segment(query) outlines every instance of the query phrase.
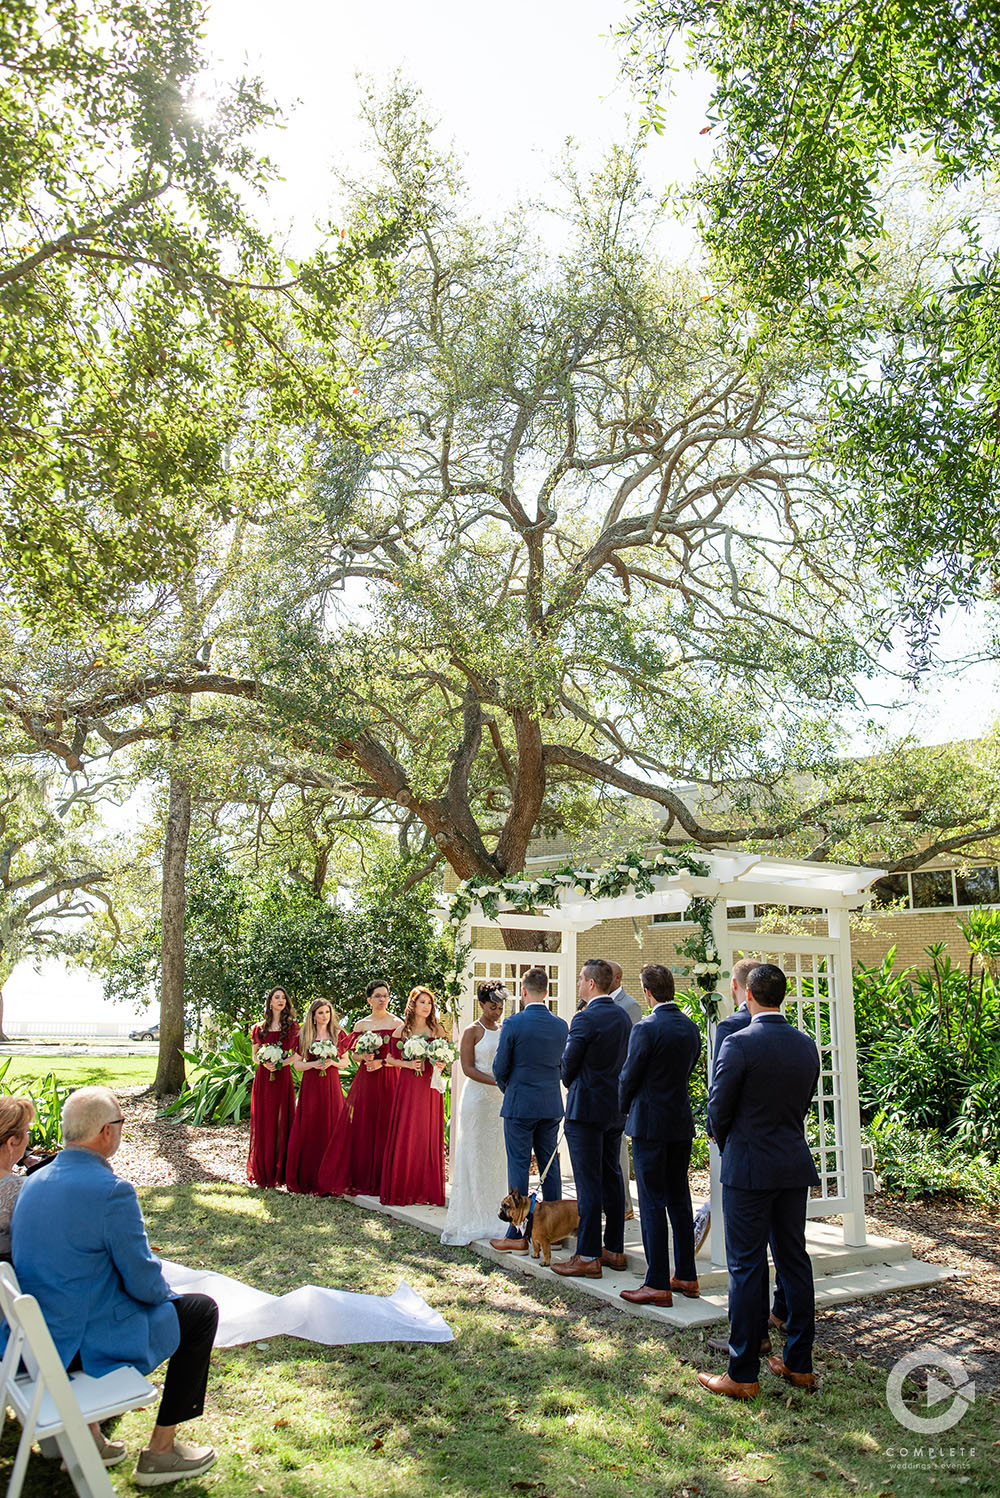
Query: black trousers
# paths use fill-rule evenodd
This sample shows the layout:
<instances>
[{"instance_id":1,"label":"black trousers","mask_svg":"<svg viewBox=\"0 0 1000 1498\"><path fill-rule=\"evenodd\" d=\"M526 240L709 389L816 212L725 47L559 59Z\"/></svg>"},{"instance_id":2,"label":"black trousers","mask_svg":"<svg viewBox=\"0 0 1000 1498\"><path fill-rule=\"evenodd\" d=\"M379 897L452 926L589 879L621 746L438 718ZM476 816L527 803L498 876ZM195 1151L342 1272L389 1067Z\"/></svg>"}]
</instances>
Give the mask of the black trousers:
<instances>
[{"instance_id":1,"label":"black trousers","mask_svg":"<svg viewBox=\"0 0 1000 1498\"><path fill-rule=\"evenodd\" d=\"M692 1146L692 1140L653 1140L634 1137L632 1143L633 1162L635 1166L643 1246L647 1262L646 1286L658 1289L669 1290L670 1272L667 1219L673 1235L675 1276L691 1282L697 1278L694 1245L693 1213L688 1180L688 1171Z\"/></svg>"},{"instance_id":2,"label":"black trousers","mask_svg":"<svg viewBox=\"0 0 1000 1498\"><path fill-rule=\"evenodd\" d=\"M580 1219L577 1240L577 1253L584 1258L600 1258L602 1246L601 1220L604 1215L604 1247L610 1252L621 1253L624 1248L625 1193L620 1161L622 1127L606 1128L597 1124L566 1121L565 1138L570 1151Z\"/></svg>"},{"instance_id":3,"label":"black trousers","mask_svg":"<svg viewBox=\"0 0 1000 1498\"><path fill-rule=\"evenodd\" d=\"M164 1386L156 1422L159 1426L172 1426L201 1415L203 1411L211 1353L218 1321L218 1305L212 1298L203 1294L193 1293L180 1296L172 1302L178 1319L180 1334L178 1347L168 1361ZM78 1353L68 1366L71 1373L82 1366Z\"/></svg>"},{"instance_id":4,"label":"black trousers","mask_svg":"<svg viewBox=\"0 0 1000 1498\"><path fill-rule=\"evenodd\" d=\"M156 1423L161 1426L172 1426L201 1415L203 1411L211 1353L219 1316L217 1303L207 1295L194 1293L180 1296L173 1301L180 1328L180 1343L168 1362L160 1407Z\"/></svg>"},{"instance_id":5,"label":"black trousers","mask_svg":"<svg viewBox=\"0 0 1000 1498\"><path fill-rule=\"evenodd\" d=\"M526 1119L508 1117L503 1119L505 1145L507 1157L509 1190L528 1195L531 1153L535 1153L539 1172L545 1170L551 1157L551 1165L542 1186L542 1196L545 1201L560 1200L562 1192L560 1160L556 1151L560 1119ZM525 1227L510 1224L506 1233L506 1238L519 1239Z\"/></svg>"}]
</instances>

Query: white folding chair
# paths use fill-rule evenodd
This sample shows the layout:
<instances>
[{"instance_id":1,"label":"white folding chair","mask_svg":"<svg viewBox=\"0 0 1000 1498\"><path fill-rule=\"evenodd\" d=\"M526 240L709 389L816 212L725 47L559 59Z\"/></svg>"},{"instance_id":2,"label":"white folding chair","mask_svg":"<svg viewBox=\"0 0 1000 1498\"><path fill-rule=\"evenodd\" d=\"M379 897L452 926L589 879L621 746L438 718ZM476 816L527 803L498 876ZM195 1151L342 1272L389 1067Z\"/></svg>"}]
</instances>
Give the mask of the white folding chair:
<instances>
[{"instance_id":1,"label":"white folding chair","mask_svg":"<svg viewBox=\"0 0 1000 1498\"><path fill-rule=\"evenodd\" d=\"M23 1428L6 1497L19 1498L33 1441L56 1443L79 1498L114 1498L114 1491L87 1425L148 1403L157 1397L155 1388L132 1366L124 1366L98 1378L79 1372L67 1376L35 1297L21 1293L12 1266L0 1262L0 1308L11 1332L0 1370L2 1400L13 1409Z\"/></svg>"}]
</instances>

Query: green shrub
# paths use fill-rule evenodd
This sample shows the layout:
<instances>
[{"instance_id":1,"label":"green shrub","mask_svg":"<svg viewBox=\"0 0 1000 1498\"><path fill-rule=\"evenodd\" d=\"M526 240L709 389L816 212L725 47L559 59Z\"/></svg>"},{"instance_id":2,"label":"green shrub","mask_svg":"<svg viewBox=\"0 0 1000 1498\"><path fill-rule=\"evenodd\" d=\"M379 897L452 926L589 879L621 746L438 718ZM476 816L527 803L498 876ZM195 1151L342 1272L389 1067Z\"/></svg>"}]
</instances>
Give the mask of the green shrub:
<instances>
[{"instance_id":1,"label":"green shrub","mask_svg":"<svg viewBox=\"0 0 1000 1498\"><path fill-rule=\"evenodd\" d=\"M196 1126L205 1123L239 1122L249 1111L254 1072L251 1039L238 1030L233 1032L224 1048L200 1053L182 1052L185 1062L192 1070L186 1087L175 1101L162 1110L162 1116L175 1116Z\"/></svg>"},{"instance_id":2,"label":"green shrub","mask_svg":"<svg viewBox=\"0 0 1000 1498\"><path fill-rule=\"evenodd\" d=\"M908 1200L939 1194L992 1206L1000 1205L1000 1167L983 1154L969 1155L957 1140L944 1138L936 1131L923 1131L910 1127L902 1120L879 1112L864 1132L875 1152L875 1167L883 1189L891 1194L901 1194Z\"/></svg>"},{"instance_id":3,"label":"green shrub","mask_svg":"<svg viewBox=\"0 0 1000 1498\"><path fill-rule=\"evenodd\" d=\"M1000 1160L1000 1053L998 1051L985 1075L972 1083L963 1100L959 1117L953 1129L953 1137L959 1145L970 1153L983 1151L994 1160Z\"/></svg>"},{"instance_id":4,"label":"green shrub","mask_svg":"<svg viewBox=\"0 0 1000 1498\"><path fill-rule=\"evenodd\" d=\"M61 1114L63 1103L73 1089L60 1084L55 1074L51 1071L41 1078L20 1077L11 1085L6 1083L6 1075L13 1058L7 1057L0 1066L0 1093L10 1096L30 1096L35 1108L36 1118L30 1133L30 1149L48 1152L60 1148L62 1143L61 1126Z\"/></svg>"}]
</instances>

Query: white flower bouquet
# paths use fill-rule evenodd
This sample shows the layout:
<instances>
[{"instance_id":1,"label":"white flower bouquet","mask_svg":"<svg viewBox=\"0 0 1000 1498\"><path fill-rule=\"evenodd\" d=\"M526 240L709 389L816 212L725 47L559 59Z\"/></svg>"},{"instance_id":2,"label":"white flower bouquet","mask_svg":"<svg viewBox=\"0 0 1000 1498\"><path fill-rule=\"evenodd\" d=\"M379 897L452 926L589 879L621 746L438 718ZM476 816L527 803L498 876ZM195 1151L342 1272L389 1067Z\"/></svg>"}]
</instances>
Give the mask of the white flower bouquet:
<instances>
[{"instance_id":1,"label":"white flower bouquet","mask_svg":"<svg viewBox=\"0 0 1000 1498\"><path fill-rule=\"evenodd\" d=\"M458 1050L445 1037L436 1037L427 1044L427 1059L434 1065L439 1065L445 1068L451 1068L458 1056ZM447 1078L444 1071L434 1071L431 1080L431 1087L444 1094L447 1084Z\"/></svg>"},{"instance_id":2,"label":"white flower bouquet","mask_svg":"<svg viewBox=\"0 0 1000 1498\"><path fill-rule=\"evenodd\" d=\"M427 1059L430 1042L426 1036L410 1036L404 1043L402 1049L402 1055L405 1060L419 1060L423 1061Z\"/></svg>"},{"instance_id":3,"label":"white flower bouquet","mask_svg":"<svg viewBox=\"0 0 1000 1498\"><path fill-rule=\"evenodd\" d=\"M370 1030L361 1033L355 1042L353 1048L354 1054L362 1058L367 1057L372 1058L380 1052L384 1043L384 1037L379 1031Z\"/></svg>"},{"instance_id":4,"label":"white flower bouquet","mask_svg":"<svg viewBox=\"0 0 1000 1498\"><path fill-rule=\"evenodd\" d=\"M257 1059L259 1063L264 1063L271 1066L280 1067L284 1063L285 1053L282 1047L276 1044L266 1044L259 1047ZM272 1071L268 1074L272 1082L275 1077L276 1073Z\"/></svg>"},{"instance_id":5,"label":"white flower bouquet","mask_svg":"<svg viewBox=\"0 0 1000 1498\"><path fill-rule=\"evenodd\" d=\"M323 1061L336 1060L338 1053L338 1048L335 1042L328 1040L314 1040L309 1047L309 1055L314 1059ZM326 1072L325 1067L319 1074L325 1078Z\"/></svg>"}]
</instances>

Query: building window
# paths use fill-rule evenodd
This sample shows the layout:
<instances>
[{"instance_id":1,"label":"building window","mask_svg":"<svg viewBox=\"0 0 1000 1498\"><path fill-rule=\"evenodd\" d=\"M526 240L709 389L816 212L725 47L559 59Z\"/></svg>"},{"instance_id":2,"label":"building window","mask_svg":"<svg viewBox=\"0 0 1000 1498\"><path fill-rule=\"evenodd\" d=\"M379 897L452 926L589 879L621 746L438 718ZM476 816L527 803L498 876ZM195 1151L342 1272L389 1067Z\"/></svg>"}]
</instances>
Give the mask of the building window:
<instances>
[{"instance_id":1,"label":"building window","mask_svg":"<svg viewBox=\"0 0 1000 1498\"><path fill-rule=\"evenodd\" d=\"M953 906L955 902L951 870L916 871L911 875L913 908L932 908Z\"/></svg>"},{"instance_id":2,"label":"building window","mask_svg":"<svg viewBox=\"0 0 1000 1498\"><path fill-rule=\"evenodd\" d=\"M1000 883L996 866L968 869L965 873L956 873L957 903L961 906L969 906L1000 903Z\"/></svg>"},{"instance_id":3,"label":"building window","mask_svg":"<svg viewBox=\"0 0 1000 1498\"><path fill-rule=\"evenodd\" d=\"M909 908L911 903L908 878L907 874L892 874L876 881L872 886L872 892L879 904L886 905L902 901L904 908Z\"/></svg>"},{"instance_id":4,"label":"building window","mask_svg":"<svg viewBox=\"0 0 1000 1498\"><path fill-rule=\"evenodd\" d=\"M683 912L660 912L654 913L651 917L651 924L655 925L681 922L683 918Z\"/></svg>"},{"instance_id":5,"label":"building window","mask_svg":"<svg viewBox=\"0 0 1000 1498\"><path fill-rule=\"evenodd\" d=\"M871 886L875 907L895 904L904 909L936 909L1000 904L1000 881L996 865L969 869L961 874L951 870L919 870L909 874L891 874L877 881Z\"/></svg>"}]
</instances>

